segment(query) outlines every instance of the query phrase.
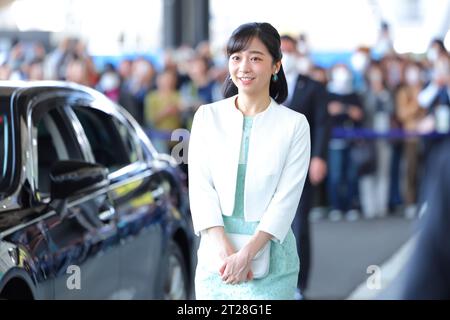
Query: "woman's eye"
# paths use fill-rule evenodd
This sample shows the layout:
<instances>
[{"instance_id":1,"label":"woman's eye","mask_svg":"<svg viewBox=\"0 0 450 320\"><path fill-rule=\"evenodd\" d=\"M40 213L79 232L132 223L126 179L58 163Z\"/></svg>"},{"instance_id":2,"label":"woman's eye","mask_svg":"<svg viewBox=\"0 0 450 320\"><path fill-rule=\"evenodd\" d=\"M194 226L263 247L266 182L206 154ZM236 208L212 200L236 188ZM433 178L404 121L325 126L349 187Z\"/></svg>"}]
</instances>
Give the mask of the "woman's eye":
<instances>
[{"instance_id":1,"label":"woman's eye","mask_svg":"<svg viewBox=\"0 0 450 320\"><path fill-rule=\"evenodd\" d=\"M237 56L233 56L232 55L231 60L236 61L240 60L239 59L239 57Z\"/></svg>"},{"instance_id":2,"label":"woman's eye","mask_svg":"<svg viewBox=\"0 0 450 320\"><path fill-rule=\"evenodd\" d=\"M255 57L251 58L251 61L258 61L262 60L258 57Z\"/></svg>"}]
</instances>

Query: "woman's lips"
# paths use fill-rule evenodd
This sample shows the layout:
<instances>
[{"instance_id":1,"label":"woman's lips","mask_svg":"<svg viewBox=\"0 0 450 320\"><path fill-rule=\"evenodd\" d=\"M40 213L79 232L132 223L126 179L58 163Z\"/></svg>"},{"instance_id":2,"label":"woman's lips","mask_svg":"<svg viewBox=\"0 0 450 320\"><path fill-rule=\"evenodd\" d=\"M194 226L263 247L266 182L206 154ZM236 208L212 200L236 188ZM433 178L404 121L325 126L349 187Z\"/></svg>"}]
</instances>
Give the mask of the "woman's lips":
<instances>
[{"instance_id":1,"label":"woman's lips","mask_svg":"<svg viewBox=\"0 0 450 320\"><path fill-rule=\"evenodd\" d=\"M251 82L256 78L250 77L240 77L238 78L243 85L247 85L251 84Z\"/></svg>"}]
</instances>

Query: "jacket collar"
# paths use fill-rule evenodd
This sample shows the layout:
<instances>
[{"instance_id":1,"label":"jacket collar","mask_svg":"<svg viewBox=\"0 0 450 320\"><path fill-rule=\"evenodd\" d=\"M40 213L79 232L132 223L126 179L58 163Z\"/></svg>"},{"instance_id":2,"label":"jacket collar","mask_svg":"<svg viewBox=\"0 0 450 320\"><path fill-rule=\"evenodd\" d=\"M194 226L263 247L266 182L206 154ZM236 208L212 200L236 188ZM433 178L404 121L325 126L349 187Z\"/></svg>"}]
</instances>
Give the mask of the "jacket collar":
<instances>
[{"instance_id":1,"label":"jacket collar","mask_svg":"<svg viewBox=\"0 0 450 320\"><path fill-rule=\"evenodd\" d=\"M236 107L236 103L235 103L238 96L239 95L235 95L225 100L228 100L227 106L229 110L230 109L233 116L243 118L244 116L242 112ZM271 97L270 96L271 101L268 106L265 110L254 115L253 118L254 119L266 117L268 115L273 112L273 111L278 105L278 103Z\"/></svg>"}]
</instances>

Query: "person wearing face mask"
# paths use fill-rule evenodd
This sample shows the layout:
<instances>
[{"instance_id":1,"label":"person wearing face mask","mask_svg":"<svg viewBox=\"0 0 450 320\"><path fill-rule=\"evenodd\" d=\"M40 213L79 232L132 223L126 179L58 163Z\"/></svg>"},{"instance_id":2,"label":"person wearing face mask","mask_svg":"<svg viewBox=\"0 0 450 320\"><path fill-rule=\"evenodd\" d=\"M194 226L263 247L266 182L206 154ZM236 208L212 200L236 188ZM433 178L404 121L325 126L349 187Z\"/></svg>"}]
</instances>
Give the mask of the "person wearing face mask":
<instances>
[{"instance_id":1,"label":"person wearing face mask","mask_svg":"<svg viewBox=\"0 0 450 320\"><path fill-rule=\"evenodd\" d=\"M436 106L440 104L445 104L449 105L450 89L450 56L447 54L438 58L435 62L431 73L432 77L431 81L420 93L418 97L419 103L423 108L427 109L429 113L433 112Z\"/></svg>"},{"instance_id":2,"label":"person wearing face mask","mask_svg":"<svg viewBox=\"0 0 450 320\"><path fill-rule=\"evenodd\" d=\"M299 35L298 40L296 46L297 50L299 54L307 56L309 53L309 48L306 34L303 33Z\"/></svg>"},{"instance_id":3,"label":"person wearing face mask","mask_svg":"<svg viewBox=\"0 0 450 320\"><path fill-rule=\"evenodd\" d=\"M370 140L360 142L373 149L374 164L370 169L363 172L360 171L361 177L360 181L361 201L364 216L368 218L372 218L376 216L385 216L388 211L388 202L390 175L390 165L392 153L392 147L389 141L382 139L377 139L376 141ZM379 133L385 133L390 129L394 108L391 94L386 87L385 78L383 71L379 62L372 61L366 73L368 89L363 96L364 100L364 127Z\"/></svg>"},{"instance_id":4,"label":"person wearing face mask","mask_svg":"<svg viewBox=\"0 0 450 320\"><path fill-rule=\"evenodd\" d=\"M424 65L426 68L426 76L427 80L432 81L436 62L442 57L444 57L448 55L448 53L442 40L438 38L436 38L431 41L427 50Z\"/></svg>"},{"instance_id":5,"label":"person wearing face mask","mask_svg":"<svg viewBox=\"0 0 450 320\"><path fill-rule=\"evenodd\" d=\"M382 22L378 39L375 45L374 46L373 52L376 59L380 59L387 55L392 53L394 51L393 46L389 25L385 22Z\"/></svg>"},{"instance_id":6,"label":"person wearing face mask","mask_svg":"<svg viewBox=\"0 0 450 320\"><path fill-rule=\"evenodd\" d=\"M400 87L396 95L396 115L400 122L403 129L407 132L416 132L419 121L423 118L425 113L418 103L418 96L423 87L422 78L422 67L418 62L409 61L406 66L404 73L404 82ZM409 137L404 142L404 153L406 172L403 184L405 187L405 205L406 203L405 215L408 219L416 216L417 189L418 181L419 157L419 139L416 137Z\"/></svg>"},{"instance_id":7,"label":"person wearing face mask","mask_svg":"<svg viewBox=\"0 0 450 320\"><path fill-rule=\"evenodd\" d=\"M436 64L435 63L440 57L448 54L443 41L440 39L436 38L431 41L429 48L426 55L427 57L428 62L432 65Z\"/></svg>"},{"instance_id":8,"label":"person wearing face mask","mask_svg":"<svg viewBox=\"0 0 450 320\"><path fill-rule=\"evenodd\" d=\"M109 63L105 65L105 69L97 85L97 89L105 94L107 97L116 102L118 102L119 98L120 90L120 77L112 64Z\"/></svg>"},{"instance_id":9,"label":"person wearing face mask","mask_svg":"<svg viewBox=\"0 0 450 320\"><path fill-rule=\"evenodd\" d=\"M303 192L296 214L293 224L293 229L297 242L297 247L300 258L300 272L298 284L298 288L303 299L307 288L311 259L311 252L309 218L309 214L311 210L314 191L314 187L318 185L323 181L327 171L326 155L327 151L329 136L329 120L326 109L327 103L327 93L324 85L312 79L308 76L311 67L311 63L308 57L303 55L299 55L295 39L289 36L285 35L281 37L281 48L283 55L282 64L286 73L288 85L288 97L285 103L289 108L305 115L310 125L310 132L312 149L311 150L311 160L308 173Z\"/></svg>"},{"instance_id":10,"label":"person wearing face mask","mask_svg":"<svg viewBox=\"0 0 450 320\"><path fill-rule=\"evenodd\" d=\"M330 201L330 209L329 218L334 221L340 220L345 212L347 220L356 220L359 216L358 172L355 164L350 155L351 145L347 140L340 138L331 138L329 145L329 152L328 162L329 166L328 175L328 198ZM331 79L328 85L329 96L328 111L331 117L331 128L353 128L361 126L364 115L361 99L354 90L352 83L352 74L348 67L344 64L335 64L331 70Z\"/></svg>"},{"instance_id":11,"label":"person wearing face mask","mask_svg":"<svg viewBox=\"0 0 450 320\"><path fill-rule=\"evenodd\" d=\"M365 91L367 87L366 80L364 76L365 73L370 61L370 49L366 47L358 47L352 55L350 59L350 62L353 74L354 89L360 93Z\"/></svg>"},{"instance_id":12,"label":"person wearing face mask","mask_svg":"<svg viewBox=\"0 0 450 320\"><path fill-rule=\"evenodd\" d=\"M401 140L391 139L392 152L390 168L391 167L390 177L389 198L389 208L391 212L395 212L400 209L403 202L401 195L400 187L399 183L401 170L402 144ZM386 82L386 87L394 97L402 81L402 76L405 63L403 57L395 54L391 54L385 56L380 62L383 68ZM399 121L394 117L392 117L392 129L399 129Z\"/></svg>"}]
</instances>

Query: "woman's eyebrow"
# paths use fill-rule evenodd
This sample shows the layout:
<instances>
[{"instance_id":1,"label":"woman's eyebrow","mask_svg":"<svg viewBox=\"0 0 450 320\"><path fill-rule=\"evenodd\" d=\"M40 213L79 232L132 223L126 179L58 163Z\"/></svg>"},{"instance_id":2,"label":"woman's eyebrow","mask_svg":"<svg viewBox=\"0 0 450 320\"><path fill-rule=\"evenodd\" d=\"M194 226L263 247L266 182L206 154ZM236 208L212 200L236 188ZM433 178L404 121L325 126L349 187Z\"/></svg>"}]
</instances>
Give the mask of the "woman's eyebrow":
<instances>
[{"instance_id":1,"label":"woman's eyebrow","mask_svg":"<svg viewBox=\"0 0 450 320\"><path fill-rule=\"evenodd\" d=\"M250 54L254 54L265 55L263 52L255 50L253 50L249 51Z\"/></svg>"}]
</instances>

